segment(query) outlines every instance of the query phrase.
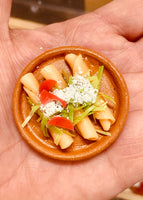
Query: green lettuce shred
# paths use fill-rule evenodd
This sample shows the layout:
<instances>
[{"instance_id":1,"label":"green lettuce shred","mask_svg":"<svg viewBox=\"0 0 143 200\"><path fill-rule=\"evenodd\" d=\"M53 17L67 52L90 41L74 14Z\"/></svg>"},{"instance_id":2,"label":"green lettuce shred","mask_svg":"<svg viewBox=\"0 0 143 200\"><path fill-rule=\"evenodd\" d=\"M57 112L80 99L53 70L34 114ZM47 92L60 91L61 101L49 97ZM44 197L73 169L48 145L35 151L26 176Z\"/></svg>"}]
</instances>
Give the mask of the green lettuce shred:
<instances>
[{"instance_id":1,"label":"green lettuce shred","mask_svg":"<svg viewBox=\"0 0 143 200\"><path fill-rule=\"evenodd\" d=\"M32 107L34 104L31 99L27 96L26 99L27 97L28 102Z\"/></svg>"},{"instance_id":2,"label":"green lettuce shred","mask_svg":"<svg viewBox=\"0 0 143 200\"><path fill-rule=\"evenodd\" d=\"M69 119L72 123L73 122L74 114L74 108L73 104L69 103L68 106L69 115Z\"/></svg>"},{"instance_id":3,"label":"green lettuce shred","mask_svg":"<svg viewBox=\"0 0 143 200\"><path fill-rule=\"evenodd\" d=\"M100 130L96 130L97 133L107 136L111 136L111 133L106 131Z\"/></svg>"},{"instance_id":4,"label":"green lettuce shred","mask_svg":"<svg viewBox=\"0 0 143 200\"><path fill-rule=\"evenodd\" d=\"M98 82L97 89L99 89L102 75L103 73L104 66L99 66L98 75L97 73Z\"/></svg>"},{"instance_id":5,"label":"green lettuce shred","mask_svg":"<svg viewBox=\"0 0 143 200\"><path fill-rule=\"evenodd\" d=\"M75 135L64 129L62 131L66 134L72 137L75 137Z\"/></svg>"},{"instance_id":6,"label":"green lettuce shred","mask_svg":"<svg viewBox=\"0 0 143 200\"><path fill-rule=\"evenodd\" d=\"M61 134L64 133L72 137L75 137L75 135L66 130L62 128L56 127L57 126L48 125L48 128L52 130L59 135L63 135Z\"/></svg>"},{"instance_id":7,"label":"green lettuce shred","mask_svg":"<svg viewBox=\"0 0 143 200\"><path fill-rule=\"evenodd\" d=\"M64 69L63 71L62 69L62 74L64 78L67 83L69 82L69 79L67 74Z\"/></svg>"},{"instance_id":8,"label":"green lettuce shred","mask_svg":"<svg viewBox=\"0 0 143 200\"><path fill-rule=\"evenodd\" d=\"M109 97L109 96L104 94L100 92L99 94L103 96L105 98L111 100L115 105L116 103L113 98Z\"/></svg>"},{"instance_id":9,"label":"green lettuce shred","mask_svg":"<svg viewBox=\"0 0 143 200\"><path fill-rule=\"evenodd\" d=\"M65 109L61 111L62 112L58 114L61 116L67 118L69 115L68 111L66 110L68 109Z\"/></svg>"},{"instance_id":10,"label":"green lettuce shred","mask_svg":"<svg viewBox=\"0 0 143 200\"><path fill-rule=\"evenodd\" d=\"M74 111L77 111L82 109L87 106L83 105L82 106L78 106L74 108Z\"/></svg>"},{"instance_id":11,"label":"green lettuce shred","mask_svg":"<svg viewBox=\"0 0 143 200\"><path fill-rule=\"evenodd\" d=\"M79 116L74 118L73 124L75 125L81 121L86 117L92 114L93 114L98 111L104 111L105 110L105 106L107 105L100 106L100 107L96 105L96 103L90 106L87 106L87 108L83 110L85 111Z\"/></svg>"},{"instance_id":12,"label":"green lettuce shred","mask_svg":"<svg viewBox=\"0 0 143 200\"><path fill-rule=\"evenodd\" d=\"M97 89L98 87L99 81L97 77L98 76L89 76L88 79L93 87L93 88Z\"/></svg>"},{"instance_id":13,"label":"green lettuce shred","mask_svg":"<svg viewBox=\"0 0 143 200\"><path fill-rule=\"evenodd\" d=\"M101 79L103 72L104 66L99 66L99 69L97 75L91 76L90 77L90 73L88 76L89 77L87 77L91 84L94 88L99 90Z\"/></svg>"},{"instance_id":14,"label":"green lettuce shred","mask_svg":"<svg viewBox=\"0 0 143 200\"><path fill-rule=\"evenodd\" d=\"M89 106L93 104L91 103L83 103L83 105L81 106L79 105L74 108L74 111L78 111L79 110L84 109Z\"/></svg>"},{"instance_id":15,"label":"green lettuce shred","mask_svg":"<svg viewBox=\"0 0 143 200\"><path fill-rule=\"evenodd\" d=\"M62 129L52 125L50 125L46 126L50 129L48 130L51 130L55 132L60 135L61 133L62 135Z\"/></svg>"},{"instance_id":16,"label":"green lettuce shred","mask_svg":"<svg viewBox=\"0 0 143 200\"><path fill-rule=\"evenodd\" d=\"M40 107L40 105L33 105L31 108L30 114L29 115L22 124L22 128L24 128L31 119L33 116L35 112L36 114L36 112Z\"/></svg>"},{"instance_id":17,"label":"green lettuce shred","mask_svg":"<svg viewBox=\"0 0 143 200\"><path fill-rule=\"evenodd\" d=\"M70 76L68 82L69 85L71 85L73 81L72 78L72 76Z\"/></svg>"},{"instance_id":18,"label":"green lettuce shred","mask_svg":"<svg viewBox=\"0 0 143 200\"><path fill-rule=\"evenodd\" d=\"M47 128L48 117L43 117L41 121L41 127L43 134L45 137L49 137L48 131Z\"/></svg>"},{"instance_id":19,"label":"green lettuce shred","mask_svg":"<svg viewBox=\"0 0 143 200\"><path fill-rule=\"evenodd\" d=\"M36 113L38 114L39 118L38 117L37 122L40 122L42 119L44 115L43 114L40 110L37 110Z\"/></svg>"}]
</instances>

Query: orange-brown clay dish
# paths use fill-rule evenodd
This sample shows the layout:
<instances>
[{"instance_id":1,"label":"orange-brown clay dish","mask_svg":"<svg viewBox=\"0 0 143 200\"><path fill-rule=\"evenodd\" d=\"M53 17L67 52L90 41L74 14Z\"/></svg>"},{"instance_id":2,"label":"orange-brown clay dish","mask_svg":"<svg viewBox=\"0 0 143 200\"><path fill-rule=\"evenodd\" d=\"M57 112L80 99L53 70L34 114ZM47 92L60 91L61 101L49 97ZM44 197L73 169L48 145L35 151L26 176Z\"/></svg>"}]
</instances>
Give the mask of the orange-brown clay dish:
<instances>
[{"instance_id":1,"label":"orange-brown clay dish","mask_svg":"<svg viewBox=\"0 0 143 200\"><path fill-rule=\"evenodd\" d=\"M109 147L117 138L121 132L126 120L128 111L129 101L128 90L125 82L122 76L117 68L106 58L100 54L92 50L86 48L71 46L69 47L62 47L50 50L37 57L33 61L28 64L22 72L16 84L13 96L13 108L14 118L18 129L23 138L36 150L41 153L48 157L53 158L58 160L73 161L81 160L85 159L90 158L100 153ZM26 97L26 94L24 90L20 81L20 78L27 73L30 72L34 73L39 82L42 78L39 71L45 64L53 64L57 67L60 72L64 69L67 74L71 74L70 68L66 62L64 58L67 53L82 54L86 61L90 69L92 74L94 74L97 72L99 65L104 65L104 70L101 81L100 90L105 94L113 98L117 102L114 104L109 100L108 104L113 111L116 122L112 125L110 130L111 136L107 136L99 135L98 141L88 141L84 139L75 131L73 132L76 136L73 143L68 149L62 150L57 146L56 146L51 138L44 137L40 127L40 123L37 122L37 115L35 114L28 124L23 128L21 126L24 120L29 114L31 109ZM99 126L99 123L94 126Z\"/></svg>"}]
</instances>

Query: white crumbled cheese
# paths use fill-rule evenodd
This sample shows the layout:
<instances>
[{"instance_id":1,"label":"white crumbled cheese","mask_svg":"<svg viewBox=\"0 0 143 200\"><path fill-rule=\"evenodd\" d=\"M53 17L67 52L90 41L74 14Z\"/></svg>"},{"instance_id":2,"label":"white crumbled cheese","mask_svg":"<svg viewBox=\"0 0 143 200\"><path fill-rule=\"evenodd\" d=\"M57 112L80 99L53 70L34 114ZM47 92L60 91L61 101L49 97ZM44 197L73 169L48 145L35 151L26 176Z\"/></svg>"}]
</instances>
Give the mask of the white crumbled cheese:
<instances>
[{"instance_id":1,"label":"white crumbled cheese","mask_svg":"<svg viewBox=\"0 0 143 200\"><path fill-rule=\"evenodd\" d=\"M50 102L45 105L41 104L40 109L45 116L48 117L58 112L61 112L63 109L63 107L61 106L59 102L52 101Z\"/></svg>"},{"instance_id":2,"label":"white crumbled cheese","mask_svg":"<svg viewBox=\"0 0 143 200\"><path fill-rule=\"evenodd\" d=\"M98 91L97 89L93 88L93 87L88 79L80 75L76 74L72 77L72 84L69 84L68 87L67 87L63 89L55 89L52 93L68 103L72 100L72 103L75 104L91 103L95 103ZM52 101L53 102L48 103L45 105L41 105L41 108L40 108L44 115L48 117L54 114L59 111L60 112L64 109L60 103L61 102L56 102Z\"/></svg>"},{"instance_id":3,"label":"white crumbled cheese","mask_svg":"<svg viewBox=\"0 0 143 200\"><path fill-rule=\"evenodd\" d=\"M73 101L71 102L75 103L84 104L82 103L87 103L92 102L90 103L95 103L98 90L94 88L93 87L90 83L90 81L86 78L80 75L76 74L77 75L73 76L72 83L67 87L63 89L55 89L53 92L53 94L64 100L68 103L69 103L72 98Z\"/></svg>"}]
</instances>

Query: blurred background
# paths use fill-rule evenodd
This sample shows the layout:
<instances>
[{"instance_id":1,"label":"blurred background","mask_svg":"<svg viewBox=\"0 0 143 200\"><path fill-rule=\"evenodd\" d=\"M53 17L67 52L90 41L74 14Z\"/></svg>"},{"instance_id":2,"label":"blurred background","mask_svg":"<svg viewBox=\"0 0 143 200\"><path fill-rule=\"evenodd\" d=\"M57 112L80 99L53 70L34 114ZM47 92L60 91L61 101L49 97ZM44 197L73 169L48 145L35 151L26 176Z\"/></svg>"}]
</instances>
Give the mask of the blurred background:
<instances>
[{"instance_id":1,"label":"blurred background","mask_svg":"<svg viewBox=\"0 0 143 200\"><path fill-rule=\"evenodd\" d=\"M85 13L90 12L112 1L113 0L13 0L12 7L11 16L9 24L11 28L17 28L32 29L40 27L46 24L63 21L80 15ZM143 196L142 196L138 194L143 194L143 183L137 183L135 186L130 189L129 188L127 189L116 197L115 196L114 200L143 200Z\"/></svg>"},{"instance_id":2,"label":"blurred background","mask_svg":"<svg viewBox=\"0 0 143 200\"><path fill-rule=\"evenodd\" d=\"M40 24L48 24L56 22L58 22L69 19L94 10L103 5L111 1L112 0L13 0L11 15L12 19L10 21L10 26L15 27L15 26L22 27L26 25L28 28L35 28L35 26L40 26ZM15 17L16 18L21 19L25 21L16 21ZM28 26L29 22L29 21L33 21L35 23L30 24L30 26Z\"/></svg>"},{"instance_id":3,"label":"blurred background","mask_svg":"<svg viewBox=\"0 0 143 200\"><path fill-rule=\"evenodd\" d=\"M83 13L91 11L111 1L112 0L13 0L12 13L10 14L14 17L31 20L33 21L42 23L47 24L59 21L62 21L83 14Z\"/></svg>"}]
</instances>

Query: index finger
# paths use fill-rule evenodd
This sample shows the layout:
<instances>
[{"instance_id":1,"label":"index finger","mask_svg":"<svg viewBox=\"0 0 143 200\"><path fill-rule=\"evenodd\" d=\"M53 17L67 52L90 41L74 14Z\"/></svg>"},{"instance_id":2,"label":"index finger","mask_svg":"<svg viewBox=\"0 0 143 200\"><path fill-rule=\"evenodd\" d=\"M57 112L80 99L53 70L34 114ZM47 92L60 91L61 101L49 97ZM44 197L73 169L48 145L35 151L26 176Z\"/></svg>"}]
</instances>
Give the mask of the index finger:
<instances>
[{"instance_id":1,"label":"index finger","mask_svg":"<svg viewBox=\"0 0 143 200\"><path fill-rule=\"evenodd\" d=\"M0 18L1 30L3 30L3 27L8 28L8 24L10 15L11 9L12 0L0 0Z\"/></svg>"}]
</instances>

